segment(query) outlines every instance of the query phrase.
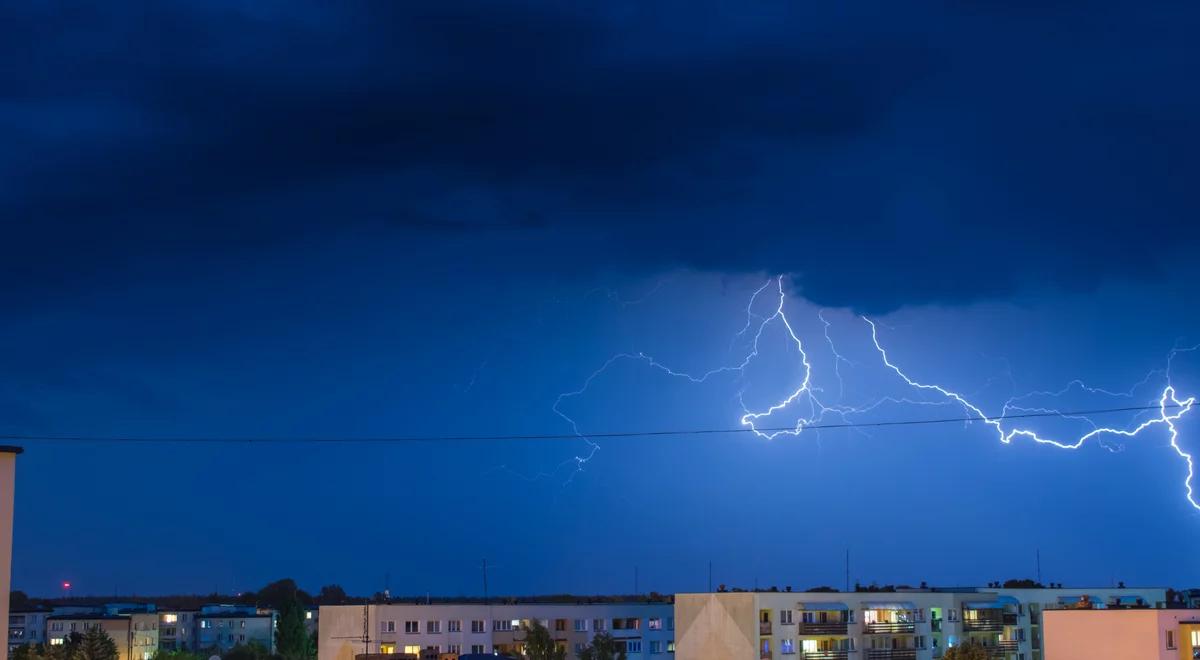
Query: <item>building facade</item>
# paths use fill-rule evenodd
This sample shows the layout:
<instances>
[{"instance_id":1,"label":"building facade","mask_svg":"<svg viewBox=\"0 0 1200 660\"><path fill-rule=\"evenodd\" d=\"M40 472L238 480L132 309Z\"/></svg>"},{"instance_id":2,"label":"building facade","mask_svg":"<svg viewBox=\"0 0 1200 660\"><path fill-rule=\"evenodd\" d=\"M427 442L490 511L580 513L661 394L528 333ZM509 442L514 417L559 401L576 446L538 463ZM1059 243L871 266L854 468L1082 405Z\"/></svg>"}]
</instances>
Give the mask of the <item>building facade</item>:
<instances>
[{"instance_id":1,"label":"building facade","mask_svg":"<svg viewBox=\"0 0 1200 660\"><path fill-rule=\"evenodd\" d=\"M46 619L52 613L48 610L34 609L22 609L10 612L8 619L8 650L10 654L16 647L27 644L46 644Z\"/></svg>"},{"instance_id":2,"label":"building facade","mask_svg":"<svg viewBox=\"0 0 1200 660\"><path fill-rule=\"evenodd\" d=\"M47 631L46 635L48 644L53 645L64 644L72 633L83 634L94 629L103 630L114 642L118 652L118 660L150 660L158 646L158 614L154 612L138 612L122 614L102 613L68 614L52 614L46 618Z\"/></svg>"},{"instance_id":3,"label":"building facade","mask_svg":"<svg viewBox=\"0 0 1200 660\"><path fill-rule=\"evenodd\" d=\"M9 603L11 572L11 557L16 456L23 451L18 447L0 446L0 639L9 640ZM0 644L0 660L7 660L9 644Z\"/></svg>"},{"instance_id":4,"label":"building facade","mask_svg":"<svg viewBox=\"0 0 1200 660\"><path fill-rule=\"evenodd\" d=\"M215 605L203 607L195 617L196 627L195 637L197 649L203 651L211 650L226 651L240 645L255 643L263 646L273 655L276 650L275 632L277 627L278 616L276 611L242 606Z\"/></svg>"},{"instance_id":5,"label":"building facade","mask_svg":"<svg viewBox=\"0 0 1200 660\"><path fill-rule=\"evenodd\" d=\"M1044 616L1046 659L1054 660L1191 660L1200 656L1200 613L1195 610L1177 609L1170 610L1063 609L1046 612Z\"/></svg>"},{"instance_id":6,"label":"building facade","mask_svg":"<svg viewBox=\"0 0 1200 660\"><path fill-rule=\"evenodd\" d=\"M941 657L947 648L971 641L986 646L995 660L1061 660L1044 654L1041 621L1043 611L1083 605L1094 607L1160 607L1166 604L1165 589L916 589L891 592L731 592L676 595L675 615L678 628L677 649L681 660L930 660Z\"/></svg>"},{"instance_id":7,"label":"building facade","mask_svg":"<svg viewBox=\"0 0 1200 660\"><path fill-rule=\"evenodd\" d=\"M159 611L159 648L166 650L177 650L196 651L199 647L196 634L197 618L200 610L175 609Z\"/></svg>"},{"instance_id":8,"label":"building facade","mask_svg":"<svg viewBox=\"0 0 1200 660\"><path fill-rule=\"evenodd\" d=\"M523 650L526 630L536 621L547 628L557 645L573 657L600 632L609 633L625 650L629 660L656 659L668 660L674 653L674 609L670 603L629 602L596 603L454 604L397 604L321 606L317 660L353 660L360 655L394 655L396 660L432 657L448 660L467 654L488 654Z\"/></svg>"}]
</instances>

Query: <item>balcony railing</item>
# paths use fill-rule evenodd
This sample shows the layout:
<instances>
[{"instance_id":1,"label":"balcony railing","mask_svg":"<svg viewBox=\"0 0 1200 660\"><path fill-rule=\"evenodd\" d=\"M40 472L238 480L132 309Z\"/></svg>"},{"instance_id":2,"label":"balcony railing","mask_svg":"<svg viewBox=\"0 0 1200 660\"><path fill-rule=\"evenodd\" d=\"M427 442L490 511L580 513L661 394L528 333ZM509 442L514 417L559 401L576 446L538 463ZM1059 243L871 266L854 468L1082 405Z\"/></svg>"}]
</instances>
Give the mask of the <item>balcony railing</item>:
<instances>
[{"instance_id":1,"label":"balcony railing","mask_svg":"<svg viewBox=\"0 0 1200 660\"><path fill-rule=\"evenodd\" d=\"M848 660L850 652L844 649L842 650L831 650L806 652L801 655L803 660Z\"/></svg>"},{"instance_id":2,"label":"balcony railing","mask_svg":"<svg viewBox=\"0 0 1200 660\"><path fill-rule=\"evenodd\" d=\"M769 622L760 622L759 627L760 635L768 635L768 636L772 634L772 624Z\"/></svg>"},{"instance_id":3,"label":"balcony railing","mask_svg":"<svg viewBox=\"0 0 1200 660\"><path fill-rule=\"evenodd\" d=\"M865 660L916 660L917 654L916 649L867 649L865 653Z\"/></svg>"},{"instance_id":4,"label":"balcony railing","mask_svg":"<svg viewBox=\"0 0 1200 660\"><path fill-rule=\"evenodd\" d=\"M907 634L911 634L915 633L915 622L872 622L864 624L864 632L868 634L892 633Z\"/></svg>"},{"instance_id":5,"label":"balcony railing","mask_svg":"<svg viewBox=\"0 0 1200 660\"><path fill-rule=\"evenodd\" d=\"M1002 618L1004 625L1012 626L1013 625L1018 625L1019 621L1019 616L1015 613L1010 613L1006 612Z\"/></svg>"},{"instance_id":6,"label":"balcony railing","mask_svg":"<svg viewBox=\"0 0 1200 660\"><path fill-rule=\"evenodd\" d=\"M810 635L814 636L819 635L848 635L848 623L844 621L830 622L804 622L802 621L798 623L798 634L802 636L806 635Z\"/></svg>"},{"instance_id":7,"label":"balcony railing","mask_svg":"<svg viewBox=\"0 0 1200 660\"><path fill-rule=\"evenodd\" d=\"M1001 632L1005 625L1002 619L976 619L972 620L964 620L963 625L963 630L967 632Z\"/></svg>"}]
</instances>

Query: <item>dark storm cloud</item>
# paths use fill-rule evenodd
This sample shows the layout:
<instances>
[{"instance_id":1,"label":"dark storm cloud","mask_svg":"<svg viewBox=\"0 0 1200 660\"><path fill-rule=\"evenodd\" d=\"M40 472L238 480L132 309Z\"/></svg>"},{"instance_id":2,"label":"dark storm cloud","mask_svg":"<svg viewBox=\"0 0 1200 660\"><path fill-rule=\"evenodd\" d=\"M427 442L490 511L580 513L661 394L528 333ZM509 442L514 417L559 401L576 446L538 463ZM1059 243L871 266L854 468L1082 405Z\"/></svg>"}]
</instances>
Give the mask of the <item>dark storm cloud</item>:
<instances>
[{"instance_id":1,"label":"dark storm cloud","mask_svg":"<svg viewBox=\"0 0 1200 660\"><path fill-rule=\"evenodd\" d=\"M154 254L219 252L311 235L377 230L561 232L574 229L602 237L586 265L791 272L816 301L871 308L1006 295L1034 282L1079 288L1110 277L1157 277L1162 254L1194 248L1199 104L1192 80L1198 10L1186 3L1061 3L764 4L739 11L701 4L609 5L588 12L563 4L385 3L307 6L264 3L197 3L70 9L53 2L0 8L6 38L0 45L4 94L0 114L9 146L0 157L0 207L9 238L0 249L6 292L29 293L43 284L70 285Z\"/></svg>"}]
</instances>

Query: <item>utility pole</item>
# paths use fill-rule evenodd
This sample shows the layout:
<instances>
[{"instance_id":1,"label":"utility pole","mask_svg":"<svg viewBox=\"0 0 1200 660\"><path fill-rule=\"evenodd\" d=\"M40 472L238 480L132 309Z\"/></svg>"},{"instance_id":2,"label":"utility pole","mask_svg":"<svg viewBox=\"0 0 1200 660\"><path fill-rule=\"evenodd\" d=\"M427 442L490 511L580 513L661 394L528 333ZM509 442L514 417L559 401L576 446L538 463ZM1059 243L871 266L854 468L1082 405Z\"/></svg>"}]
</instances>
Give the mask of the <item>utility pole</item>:
<instances>
[{"instance_id":1,"label":"utility pole","mask_svg":"<svg viewBox=\"0 0 1200 660\"><path fill-rule=\"evenodd\" d=\"M485 557L482 562L482 573L484 597L484 603L485 605L489 604L488 593L487 561Z\"/></svg>"},{"instance_id":2,"label":"utility pole","mask_svg":"<svg viewBox=\"0 0 1200 660\"><path fill-rule=\"evenodd\" d=\"M636 595L640 593L639 586L639 577L638 568L635 564L634 571L634 594Z\"/></svg>"}]
</instances>

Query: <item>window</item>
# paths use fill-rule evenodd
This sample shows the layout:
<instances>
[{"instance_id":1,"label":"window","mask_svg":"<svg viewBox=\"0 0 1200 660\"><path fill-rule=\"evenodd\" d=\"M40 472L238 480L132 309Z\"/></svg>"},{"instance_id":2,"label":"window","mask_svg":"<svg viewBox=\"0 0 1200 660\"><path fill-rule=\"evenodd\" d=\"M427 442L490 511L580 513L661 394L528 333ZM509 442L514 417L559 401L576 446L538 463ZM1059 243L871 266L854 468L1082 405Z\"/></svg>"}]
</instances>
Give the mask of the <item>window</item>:
<instances>
[{"instance_id":1,"label":"window","mask_svg":"<svg viewBox=\"0 0 1200 660\"><path fill-rule=\"evenodd\" d=\"M239 627L243 629L246 628L246 621L244 620L242 620L238 623L240 623Z\"/></svg>"},{"instance_id":2,"label":"window","mask_svg":"<svg viewBox=\"0 0 1200 660\"><path fill-rule=\"evenodd\" d=\"M381 628L382 632L389 633L393 633L396 631L395 620L388 620L381 622Z\"/></svg>"},{"instance_id":3,"label":"window","mask_svg":"<svg viewBox=\"0 0 1200 660\"><path fill-rule=\"evenodd\" d=\"M417 634L420 630L419 621L405 621L405 634Z\"/></svg>"},{"instance_id":4,"label":"window","mask_svg":"<svg viewBox=\"0 0 1200 660\"><path fill-rule=\"evenodd\" d=\"M1170 630L1166 630L1166 649L1176 649L1174 631Z\"/></svg>"},{"instance_id":5,"label":"window","mask_svg":"<svg viewBox=\"0 0 1200 660\"><path fill-rule=\"evenodd\" d=\"M786 609L784 610L780 610L779 615L779 620L780 624L784 625L788 625L793 623L793 611L790 609Z\"/></svg>"},{"instance_id":6,"label":"window","mask_svg":"<svg viewBox=\"0 0 1200 660\"><path fill-rule=\"evenodd\" d=\"M384 643L380 645L380 654L393 654L396 652L396 648L395 644L391 643Z\"/></svg>"},{"instance_id":7,"label":"window","mask_svg":"<svg viewBox=\"0 0 1200 660\"><path fill-rule=\"evenodd\" d=\"M583 653L584 645L583 643L575 642L574 647L575 655L578 656Z\"/></svg>"},{"instance_id":8,"label":"window","mask_svg":"<svg viewBox=\"0 0 1200 660\"><path fill-rule=\"evenodd\" d=\"M916 636L914 644L915 648L920 649L925 649L925 636Z\"/></svg>"},{"instance_id":9,"label":"window","mask_svg":"<svg viewBox=\"0 0 1200 660\"><path fill-rule=\"evenodd\" d=\"M447 623L447 628L448 632L452 633L456 633L461 632L461 620L449 620Z\"/></svg>"},{"instance_id":10,"label":"window","mask_svg":"<svg viewBox=\"0 0 1200 660\"><path fill-rule=\"evenodd\" d=\"M493 631L502 632L511 631L513 627L513 622L510 620L494 620L493 625Z\"/></svg>"},{"instance_id":11,"label":"window","mask_svg":"<svg viewBox=\"0 0 1200 660\"><path fill-rule=\"evenodd\" d=\"M555 619L555 630L561 632L566 631L566 627L567 619Z\"/></svg>"},{"instance_id":12,"label":"window","mask_svg":"<svg viewBox=\"0 0 1200 660\"><path fill-rule=\"evenodd\" d=\"M958 620L958 609L951 609L947 611L947 615L948 620L952 622Z\"/></svg>"},{"instance_id":13,"label":"window","mask_svg":"<svg viewBox=\"0 0 1200 660\"><path fill-rule=\"evenodd\" d=\"M593 630L596 632L603 632L608 630L607 625L607 619L593 619Z\"/></svg>"},{"instance_id":14,"label":"window","mask_svg":"<svg viewBox=\"0 0 1200 660\"><path fill-rule=\"evenodd\" d=\"M53 645L63 645L64 643L64 638L58 637L50 639L50 644Z\"/></svg>"},{"instance_id":15,"label":"window","mask_svg":"<svg viewBox=\"0 0 1200 660\"><path fill-rule=\"evenodd\" d=\"M240 642L244 642L246 641L246 637L244 634L240 634L239 636L239 640Z\"/></svg>"},{"instance_id":16,"label":"window","mask_svg":"<svg viewBox=\"0 0 1200 660\"><path fill-rule=\"evenodd\" d=\"M426 634L436 634L441 632L440 621L434 620L430 620L426 622Z\"/></svg>"},{"instance_id":17,"label":"window","mask_svg":"<svg viewBox=\"0 0 1200 660\"><path fill-rule=\"evenodd\" d=\"M310 610L305 612L305 619L310 621L313 617L313 612Z\"/></svg>"},{"instance_id":18,"label":"window","mask_svg":"<svg viewBox=\"0 0 1200 660\"><path fill-rule=\"evenodd\" d=\"M668 653L674 653L675 651L675 644L673 640L668 640L667 645L667 649Z\"/></svg>"},{"instance_id":19,"label":"window","mask_svg":"<svg viewBox=\"0 0 1200 660\"><path fill-rule=\"evenodd\" d=\"M652 654L658 654L662 653L663 645L662 641L650 641L649 646L649 652Z\"/></svg>"},{"instance_id":20,"label":"window","mask_svg":"<svg viewBox=\"0 0 1200 660\"><path fill-rule=\"evenodd\" d=\"M782 654L795 654L795 649L794 642L791 638L786 638L781 640L780 649Z\"/></svg>"},{"instance_id":21,"label":"window","mask_svg":"<svg viewBox=\"0 0 1200 660\"><path fill-rule=\"evenodd\" d=\"M640 640L626 640L626 653L640 653L642 649Z\"/></svg>"},{"instance_id":22,"label":"window","mask_svg":"<svg viewBox=\"0 0 1200 660\"><path fill-rule=\"evenodd\" d=\"M420 645L405 645L403 651L406 654L415 655L419 657L421 650Z\"/></svg>"},{"instance_id":23,"label":"window","mask_svg":"<svg viewBox=\"0 0 1200 660\"><path fill-rule=\"evenodd\" d=\"M482 633L486 631L485 620L472 620L471 625L471 629L473 633Z\"/></svg>"},{"instance_id":24,"label":"window","mask_svg":"<svg viewBox=\"0 0 1200 660\"><path fill-rule=\"evenodd\" d=\"M668 617L667 620L667 629L670 630L674 630L674 617Z\"/></svg>"},{"instance_id":25,"label":"window","mask_svg":"<svg viewBox=\"0 0 1200 660\"><path fill-rule=\"evenodd\" d=\"M178 619L178 614L164 614L162 617L162 622L169 624L177 623Z\"/></svg>"},{"instance_id":26,"label":"window","mask_svg":"<svg viewBox=\"0 0 1200 660\"><path fill-rule=\"evenodd\" d=\"M612 626L613 630L636 630L640 628L640 618L614 618L612 621Z\"/></svg>"},{"instance_id":27,"label":"window","mask_svg":"<svg viewBox=\"0 0 1200 660\"><path fill-rule=\"evenodd\" d=\"M63 631L63 624L60 622L53 622L51 625L51 631ZM60 641L59 643L61 643L61 639ZM203 622L206 623L208 622ZM208 626L203 626L206 627Z\"/></svg>"},{"instance_id":28,"label":"window","mask_svg":"<svg viewBox=\"0 0 1200 660\"><path fill-rule=\"evenodd\" d=\"M586 619L574 619L574 632L586 632L588 629L588 623Z\"/></svg>"},{"instance_id":29,"label":"window","mask_svg":"<svg viewBox=\"0 0 1200 660\"><path fill-rule=\"evenodd\" d=\"M648 629L653 630L662 630L662 619L657 617L653 617L648 619Z\"/></svg>"},{"instance_id":30,"label":"window","mask_svg":"<svg viewBox=\"0 0 1200 660\"><path fill-rule=\"evenodd\" d=\"M471 653L476 654L485 654L485 649L484 645L478 644L473 644L471 647Z\"/></svg>"},{"instance_id":31,"label":"window","mask_svg":"<svg viewBox=\"0 0 1200 660\"><path fill-rule=\"evenodd\" d=\"M1192 647L1200 647L1200 630L1192 630L1190 634L1191 642Z\"/></svg>"}]
</instances>

